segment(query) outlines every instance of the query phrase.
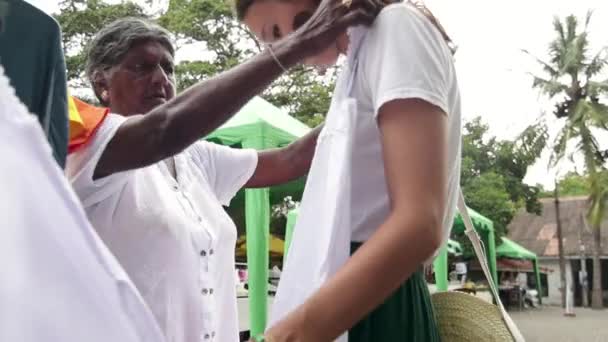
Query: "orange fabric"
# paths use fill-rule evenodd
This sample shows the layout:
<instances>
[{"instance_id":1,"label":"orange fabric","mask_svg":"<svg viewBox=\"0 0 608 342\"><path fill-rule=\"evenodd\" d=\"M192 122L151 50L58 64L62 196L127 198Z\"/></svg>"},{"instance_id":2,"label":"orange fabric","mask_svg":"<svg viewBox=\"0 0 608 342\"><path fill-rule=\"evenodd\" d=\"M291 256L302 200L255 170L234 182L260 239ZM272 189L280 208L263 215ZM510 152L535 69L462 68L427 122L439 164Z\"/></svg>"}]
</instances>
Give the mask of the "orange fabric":
<instances>
[{"instance_id":1,"label":"orange fabric","mask_svg":"<svg viewBox=\"0 0 608 342\"><path fill-rule=\"evenodd\" d=\"M78 129L70 132L70 139L68 149L68 153L71 153L87 143L94 134L109 112L109 108L97 107L84 102L75 97L70 96L70 101L73 101L74 106L80 119L81 125Z\"/></svg>"}]
</instances>

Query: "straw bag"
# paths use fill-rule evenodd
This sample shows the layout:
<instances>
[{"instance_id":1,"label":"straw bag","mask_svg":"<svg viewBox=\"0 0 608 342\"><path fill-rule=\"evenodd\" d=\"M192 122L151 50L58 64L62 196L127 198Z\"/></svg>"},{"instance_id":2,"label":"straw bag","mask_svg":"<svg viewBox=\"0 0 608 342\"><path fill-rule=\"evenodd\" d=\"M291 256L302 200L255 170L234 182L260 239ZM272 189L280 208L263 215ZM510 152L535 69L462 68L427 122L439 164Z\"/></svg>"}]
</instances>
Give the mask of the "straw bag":
<instances>
[{"instance_id":1,"label":"straw bag","mask_svg":"<svg viewBox=\"0 0 608 342\"><path fill-rule=\"evenodd\" d=\"M496 286L492 279L480 238L474 229L466 207L462 191L459 191L458 208L466 228L465 232L472 244L477 258L481 266L497 305L485 301L467 293L457 292L445 292L435 293L431 297L439 330L442 341L456 342L475 341L518 342L525 342L524 338L515 324L504 308L500 300Z\"/></svg>"}]
</instances>

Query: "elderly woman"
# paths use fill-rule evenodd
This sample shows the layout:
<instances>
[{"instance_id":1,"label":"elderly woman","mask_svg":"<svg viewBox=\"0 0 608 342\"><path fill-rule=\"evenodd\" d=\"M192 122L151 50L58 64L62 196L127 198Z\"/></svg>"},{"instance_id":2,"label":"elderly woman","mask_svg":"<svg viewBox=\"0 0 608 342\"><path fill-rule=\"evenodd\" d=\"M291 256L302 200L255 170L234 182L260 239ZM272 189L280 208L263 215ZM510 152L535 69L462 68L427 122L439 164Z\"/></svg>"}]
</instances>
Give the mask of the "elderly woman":
<instances>
[{"instance_id":1,"label":"elderly woman","mask_svg":"<svg viewBox=\"0 0 608 342\"><path fill-rule=\"evenodd\" d=\"M175 97L174 50L167 32L158 26L140 19L131 18L119 20L102 29L89 45L87 72L97 98L112 111L86 146L69 156L67 173L94 227L128 273L150 308L168 341L238 341L238 331L234 271L235 226L223 208L241 187L264 187L298 178L307 172L312 158L318 130L287 147L270 151L236 150L198 140L220 125L288 68L324 49L350 25L371 23L379 10L375 0L352 0L342 4L334 0L326 0L308 24L289 37L270 46L266 50L240 66L198 84Z\"/></svg>"}]
</instances>

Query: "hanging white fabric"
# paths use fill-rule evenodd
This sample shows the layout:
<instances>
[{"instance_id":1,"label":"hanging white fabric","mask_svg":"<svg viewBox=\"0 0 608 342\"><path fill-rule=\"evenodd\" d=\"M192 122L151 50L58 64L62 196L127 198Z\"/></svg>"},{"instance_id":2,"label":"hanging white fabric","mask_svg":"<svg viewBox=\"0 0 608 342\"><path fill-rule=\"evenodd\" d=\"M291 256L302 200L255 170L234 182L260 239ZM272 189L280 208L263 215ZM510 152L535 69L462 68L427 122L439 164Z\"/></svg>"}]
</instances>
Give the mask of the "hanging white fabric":
<instances>
[{"instance_id":1,"label":"hanging white fabric","mask_svg":"<svg viewBox=\"0 0 608 342\"><path fill-rule=\"evenodd\" d=\"M352 132L354 128L357 110L357 100L350 97L356 72L357 61L356 56L365 31L359 31L356 37L351 36L351 46L348 56L348 62L336 85L336 89L342 89L343 93L335 95L326 118L325 126L318 139L315 155L307 181L290 249L273 306L270 321L270 327L300 305L332 276L350 258L351 228L350 218L352 151L353 146ZM339 342L347 342L347 332L335 340Z\"/></svg>"},{"instance_id":2,"label":"hanging white fabric","mask_svg":"<svg viewBox=\"0 0 608 342\"><path fill-rule=\"evenodd\" d=\"M526 342L523 336L508 313L506 311L500 299L498 291L491 275L485 252L480 238L474 227L467 208L462 190L459 190L457 205L465 226L465 233L471 242L475 252L475 254L487 280L492 294L496 302L504 321L516 342Z\"/></svg>"}]
</instances>

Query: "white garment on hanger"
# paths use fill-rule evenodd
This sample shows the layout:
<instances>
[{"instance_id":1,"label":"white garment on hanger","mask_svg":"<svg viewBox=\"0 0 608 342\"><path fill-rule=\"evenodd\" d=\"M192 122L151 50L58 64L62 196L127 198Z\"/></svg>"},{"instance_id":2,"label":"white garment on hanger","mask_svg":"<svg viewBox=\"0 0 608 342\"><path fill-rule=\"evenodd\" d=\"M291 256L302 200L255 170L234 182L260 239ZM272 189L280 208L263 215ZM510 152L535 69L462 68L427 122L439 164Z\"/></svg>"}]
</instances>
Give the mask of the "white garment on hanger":
<instances>
[{"instance_id":1,"label":"white garment on hanger","mask_svg":"<svg viewBox=\"0 0 608 342\"><path fill-rule=\"evenodd\" d=\"M37 120L17 98L0 65L0 270L0 341L39 342L106 342L110 341L133 342L162 342L164 338L151 313L126 274L99 238L87 220L79 202L52 156L51 149Z\"/></svg>"}]
</instances>

